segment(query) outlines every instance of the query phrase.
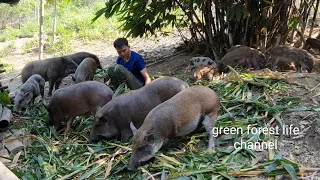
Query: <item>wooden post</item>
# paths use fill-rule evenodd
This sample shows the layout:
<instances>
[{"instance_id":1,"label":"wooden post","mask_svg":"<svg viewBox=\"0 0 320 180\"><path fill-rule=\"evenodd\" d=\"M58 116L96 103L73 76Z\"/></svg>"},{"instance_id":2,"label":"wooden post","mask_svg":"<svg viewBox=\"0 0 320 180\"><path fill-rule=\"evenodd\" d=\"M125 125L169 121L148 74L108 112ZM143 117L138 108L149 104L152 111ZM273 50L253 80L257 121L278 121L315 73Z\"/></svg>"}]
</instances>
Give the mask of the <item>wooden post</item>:
<instances>
[{"instance_id":1,"label":"wooden post","mask_svg":"<svg viewBox=\"0 0 320 180\"><path fill-rule=\"evenodd\" d=\"M11 110L5 107L1 108L3 109L0 120L0 131L7 129L10 124L10 123L12 116Z\"/></svg>"},{"instance_id":2,"label":"wooden post","mask_svg":"<svg viewBox=\"0 0 320 180\"><path fill-rule=\"evenodd\" d=\"M0 170L1 174L0 176L0 180L19 180L19 178L14 174L1 162L0 163Z\"/></svg>"},{"instance_id":3,"label":"wooden post","mask_svg":"<svg viewBox=\"0 0 320 180\"><path fill-rule=\"evenodd\" d=\"M44 0L40 0L40 11L39 15L40 15L39 21L40 25L38 26L40 26L39 39L39 60L42 60L43 58L43 54L44 38L44 29L43 25L44 19Z\"/></svg>"}]
</instances>

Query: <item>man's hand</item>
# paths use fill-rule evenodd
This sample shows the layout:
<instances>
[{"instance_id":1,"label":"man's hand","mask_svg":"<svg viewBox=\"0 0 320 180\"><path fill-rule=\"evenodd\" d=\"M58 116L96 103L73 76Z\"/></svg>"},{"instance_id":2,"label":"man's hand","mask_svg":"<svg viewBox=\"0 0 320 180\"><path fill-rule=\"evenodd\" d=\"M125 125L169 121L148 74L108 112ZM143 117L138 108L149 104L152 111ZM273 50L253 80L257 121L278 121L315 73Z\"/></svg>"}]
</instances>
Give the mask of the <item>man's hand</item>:
<instances>
[{"instance_id":1,"label":"man's hand","mask_svg":"<svg viewBox=\"0 0 320 180\"><path fill-rule=\"evenodd\" d=\"M111 82L111 79L109 79L109 80L104 83L109 86Z\"/></svg>"},{"instance_id":2,"label":"man's hand","mask_svg":"<svg viewBox=\"0 0 320 180\"><path fill-rule=\"evenodd\" d=\"M148 73L147 72L146 68L145 68L140 71L140 72L144 78L145 80L145 85L151 82L151 79Z\"/></svg>"}]
</instances>

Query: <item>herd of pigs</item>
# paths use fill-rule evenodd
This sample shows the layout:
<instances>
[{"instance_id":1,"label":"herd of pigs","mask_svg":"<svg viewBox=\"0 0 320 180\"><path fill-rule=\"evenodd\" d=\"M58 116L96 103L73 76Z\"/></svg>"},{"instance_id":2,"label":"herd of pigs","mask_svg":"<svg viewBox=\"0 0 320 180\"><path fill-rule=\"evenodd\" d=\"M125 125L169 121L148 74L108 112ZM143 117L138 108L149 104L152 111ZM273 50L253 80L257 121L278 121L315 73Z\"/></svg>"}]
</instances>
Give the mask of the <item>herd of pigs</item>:
<instances>
[{"instance_id":1,"label":"herd of pigs","mask_svg":"<svg viewBox=\"0 0 320 180\"><path fill-rule=\"evenodd\" d=\"M63 129L61 122L64 118L68 118L64 133L66 137L76 116L91 115L95 117L88 140L94 142L104 139L109 140L117 137L126 142L134 133L131 159L128 170L136 170L140 163L147 161L167 142L175 136L183 136L192 132L200 125L204 126L209 138L208 150L214 149L214 138L211 132L220 106L220 100L216 93L208 87L200 86L189 87L187 83L175 77L162 77L155 80L140 89L130 91L117 97L113 97L113 90L103 83L92 80L97 67L102 69L99 59L96 55L86 52L79 52L71 55L29 62L22 70L21 75L23 85L15 96L14 105L14 110L19 111L34 103L35 98L40 94L44 98L45 81L49 81L49 90L48 94L51 98L48 104L43 103L49 114L49 124L54 126L55 130L59 131ZM293 63L297 72L301 72L301 67L311 72L313 65L314 57L305 50L284 46L278 46L270 50L268 57L257 50L246 46L235 46L229 50L219 63L207 57L195 57L191 59L186 71L194 70L195 79L200 79L208 73L211 80L217 69L221 72L227 71L227 65L232 67L243 66L247 68L262 69L269 65L275 71L279 62ZM74 84L64 88L59 88L62 79L72 73Z\"/></svg>"},{"instance_id":2,"label":"herd of pigs","mask_svg":"<svg viewBox=\"0 0 320 180\"><path fill-rule=\"evenodd\" d=\"M220 61L216 62L210 58L206 57L195 57L191 59L186 71L194 70L193 78L192 76L191 81L206 80L212 80L214 75L217 74L217 71L221 73L228 71L228 66L234 67L243 67L243 68L259 70L261 69L268 68L274 71L278 70L292 70L301 73L304 68L308 73L312 71L315 59L313 55L306 50L298 48L290 47L281 45L273 48L265 54L256 49L241 45L237 45L237 46L230 48L227 53ZM308 38L306 45L306 49L314 48L314 42L309 40L313 38ZM316 47L320 47L320 40L316 39L319 43Z\"/></svg>"}]
</instances>

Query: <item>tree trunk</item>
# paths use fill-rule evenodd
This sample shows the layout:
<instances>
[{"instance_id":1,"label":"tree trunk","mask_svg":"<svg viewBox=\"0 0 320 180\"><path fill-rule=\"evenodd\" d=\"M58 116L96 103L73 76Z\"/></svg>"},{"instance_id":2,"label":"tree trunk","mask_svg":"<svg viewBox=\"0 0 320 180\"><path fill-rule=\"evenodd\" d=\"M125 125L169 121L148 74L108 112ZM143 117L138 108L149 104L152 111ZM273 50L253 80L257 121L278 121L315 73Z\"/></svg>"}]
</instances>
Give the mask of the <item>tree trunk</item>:
<instances>
[{"instance_id":1,"label":"tree trunk","mask_svg":"<svg viewBox=\"0 0 320 180\"><path fill-rule=\"evenodd\" d=\"M308 38L309 37L310 38L311 37L314 26L314 24L316 20L318 9L320 0L317 0L315 10L314 8L314 13L312 23L309 34Z\"/></svg>"},{"instance_id":2,"label":"tree trunk","mask_svg":"<svg viewBox=\"0 0 320 180\"><path fill-rule=\"evenodd\" d=\"M56 40L56 33L55 35L56 31L56 27L57 15L56 11L57 5L57 0L55 0L54 7L54 17L53 32L53 42L57 41Z\"/></svg>"},{"instance_id":3,"label":"tree trunk","mask_svg":"<svg viewBox=\"0 0 320 180\"><path fill-rule=\"evenodd\" d=\"M39 37L39 60L42 60L43 58L43 54L44 38L44 29L43 25L44 17L44 0L40 0L40 11L39 16L40 14L40 20L39 24L40 28Z\"/></svg>"},{"instance_id":4,"label":"tree trunk","mask_svg":"<svg viewBox=\"0 0 320 180\"><path fill-rule=\"evenodd\" d=\"M308 2L305 2L303 5L304 11L302 15L303 18L302 19L303 24L302 25L301 32L302 36L304 34L307 23L308 17L309 16L312 5L315 1L316 0L310 0L309 4Z\"/></svg>"}]
</instances>

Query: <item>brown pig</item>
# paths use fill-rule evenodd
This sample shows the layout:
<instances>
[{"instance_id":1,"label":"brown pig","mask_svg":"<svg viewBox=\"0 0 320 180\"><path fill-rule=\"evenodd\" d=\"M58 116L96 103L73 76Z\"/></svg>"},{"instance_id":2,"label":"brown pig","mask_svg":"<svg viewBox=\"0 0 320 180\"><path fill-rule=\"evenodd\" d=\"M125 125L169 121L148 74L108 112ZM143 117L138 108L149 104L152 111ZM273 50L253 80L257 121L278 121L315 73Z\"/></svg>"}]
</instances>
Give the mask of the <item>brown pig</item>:
<instances>
[{"instance_id":1,"label":"brown pig","mask_svg":"<svg viewBox=\"0 0 320 180\"><path fill-rule=\"evenodd\" d=\"M231 66L232 67L243 66L247 68L247 69L254 68L256 71L265 67L266 61L265 55L256 49L245 46L236 46L225 55L218 64L218 66L220 73L223 72L227 72L228 70L227 65Z\"/></svg>"},{"instance_id":2,"label":"brown pig","mask_svg":"<svg viewBox=\"0 0 320 180\"><path fill-rule=\"evenodd\" d=\"M128 170L136 170L140 163L147 161L165 144L170 140L177 136L184 136L194 131L201 124L204 126L209 137L209 143L208 150L214 150L214 137L212 131L214 124L220 105L220 100L216 93L210 88L203 86L193 86L182 91L170 99L164 102L151 110L145 119L143 125L135 132L132 149L132 153Z\"/></svg>"},{"instance_id":3,"label":"brown pig","mask_svg":"<svg viewBox=\"0 0 320 180\"><path fill-rule=\"evenodd\" d=\"M277 46L272 48L269 53L270 54L269 59L271 63L271 69L276 72L278 64L281 61L288 63L294 63L297 72L301 73L302 72L302 68L304 68L309 72L311 72L313 68L314 61L314 57L309 53L305 50L297 48L291 47L289 47L281 45L282 46Z\"/></svg>"},{"instance_id":4,"label":"brown pig","mask_svg":"<svg viewBox=\"0 0 320 180\"><path fill-rule=\"evenodd\" d=\"M310 50L310 48L316 49L316 50L320 51L320 40L315 38L307 38L307 39L303 48L304 49L308 51Z\"/></svg>"},{"instance_id":5,"label":"brown pig","mask_svg":"<svg viewBox=\"0 0 320 180\"><path fill-rule=\"evenodd\" d=\"M188 84L181 80L177 78L173 77L163 77L155 80L141 88L121 95L114 98L108 103L98 110L95 117L95 122L92 127L89 139L91 142L99 140L100 138L109 139L115 138L120 136L123 141L127 141L132 132L130 128L131 121L136 127L140 127L148 113L155 107L161 103L169 99L184 89L188 88Z\"/></svg>"},{"instance_id":6,"label":"brown pig","mask_svg":"<svg viewBox=\"0 0 320 180\"><path fill-rule=\"evenodd\" d=\"M43 77L45 81L49 81L49 90L48 95L51 96L54 84L55 86L55 90L57 90L63 78L76 71L78 65L71 59L67 57L58 57L56 58L51 58L42 60L38 60L30 62L22 69L21 74L22 82L25 83L29 77L33 75L34 74L38 74Z\"/></svg>"},{"instance_id":7,"label":"brown pig","mask_svg":"<svg viewBox=\"0 0 320 180\"><path fill-rule=\"evenodd\" d=\"M94 74L97 68L97 65L94 59L92 58L85 58L80 64L77 68L75 73L73 77L71 74L72 79L74 82L75 83L83 82L86 81L93 80Z\"/></svg>"},{"instance_id":8,"label":"brown pig","mask_svg":"<svg viewBox=\"0 0 320 180\"><path fill-rule=\"evenodd\" d=\"M49 113L49 124L54 126L57 131L60 128L62 120L66 117L68 117L67 126L65 133L65 137L69 130L73 120L76 116L87 115L95 115L97 108L103 106L111 100L113 95L113 91L109 87L102 83L94 81L86 81L69 86L55 91L50 100L48 107L46 107Z\"/></svg>"},{"instance_id":9,"label":"brown pig","mask_svg":"<svg viewBox=\"0 0 320 180\"><path fill-rule=\"evenodd\" d=\"M192 82L196 82L200 80L205 80L212 81L215 73L215 69L210 65L205 65L207 66L201 66L196 69L194 73L192 78L191 79Z\"/></svg>"}]
</instances>

